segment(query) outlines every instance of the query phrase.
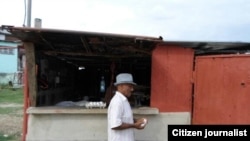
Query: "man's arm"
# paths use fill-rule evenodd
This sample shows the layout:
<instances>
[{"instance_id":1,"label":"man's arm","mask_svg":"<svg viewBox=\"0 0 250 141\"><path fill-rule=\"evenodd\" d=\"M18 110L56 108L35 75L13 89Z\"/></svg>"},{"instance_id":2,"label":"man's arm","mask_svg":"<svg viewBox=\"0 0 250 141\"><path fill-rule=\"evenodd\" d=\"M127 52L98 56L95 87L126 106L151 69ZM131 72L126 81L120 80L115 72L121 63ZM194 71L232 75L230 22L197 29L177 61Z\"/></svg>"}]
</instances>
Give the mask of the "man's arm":
<instances>
[{"instance_id":1,"label":"man's arm","mask_svg":"<svg viewBox=\"0 0 250 141\"><path fill-rule=\"evenodd\" d=\"M130 128L143 129L144 129L145 126L142 126L142 124L145 124L144 121L145 118L141 118L137 119L134 118L134 123L132 124L126 123L122 123L120 126L112 128L112 129L117 130L121 130Z\"/></svg>"},{"instance_id":2,"label":"man's arm","mask_svg":"<svg viewBox=\"0 0 250 141\"><path fill-rule=\"evenodd\" d=\"M122 123L120 126L112 128L112 129L117 130L121 130L131 128L141 129L145 128L141 126L142 122L143 121L140 121L136 122L132 124L126 123Z\"/></svg>"}]
</instances>

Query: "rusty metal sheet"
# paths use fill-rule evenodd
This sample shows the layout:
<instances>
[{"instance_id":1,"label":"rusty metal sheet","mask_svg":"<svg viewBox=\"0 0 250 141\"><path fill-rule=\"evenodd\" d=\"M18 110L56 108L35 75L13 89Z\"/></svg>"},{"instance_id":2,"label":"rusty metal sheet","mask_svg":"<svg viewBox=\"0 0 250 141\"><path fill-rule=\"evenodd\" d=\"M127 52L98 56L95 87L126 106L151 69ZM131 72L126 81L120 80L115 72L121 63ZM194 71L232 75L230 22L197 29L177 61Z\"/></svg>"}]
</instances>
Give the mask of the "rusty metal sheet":
<instances>
[{"instance_id":1,"label":"rusty metal sheet","mask_svg":"<svg viewBox=\"0 0 250 141\"><path fill-rule=\"evenodd\" d=\"M191 112L192 104L192 84L193 62L194 50L190 48L186 48L175 46L168 46L160 45L153 51L152 58L152 63L151 86L151 106L159 108L160 112Z\"/></svg>"}]
</instances>

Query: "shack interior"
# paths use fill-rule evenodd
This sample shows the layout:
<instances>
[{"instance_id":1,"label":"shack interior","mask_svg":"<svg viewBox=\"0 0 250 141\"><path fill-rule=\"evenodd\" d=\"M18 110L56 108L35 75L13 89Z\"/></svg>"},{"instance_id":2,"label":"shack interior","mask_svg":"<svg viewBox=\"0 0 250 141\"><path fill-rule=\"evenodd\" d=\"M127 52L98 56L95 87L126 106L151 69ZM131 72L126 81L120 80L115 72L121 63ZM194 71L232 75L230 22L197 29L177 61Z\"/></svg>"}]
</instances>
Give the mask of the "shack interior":
<instances>
[{"instance_id":1,"label":"shack interior","mask_svg":"<svg viewBox=\"0 0 250 141\"><path fill-rule=\"evenodd\" d=\"M134 104L149 105L150 89L150 81L151 63L150 59L151 53L157 42L163 42L161 38L139 36L121 35L101 33L71 31L61 30L9 27L8 28L10 33L26 43L31 43L34 48L34 60L27 58L27 62L32 62L35 66L35 73L36 77L35 81L37 90L35 105L32 106L47 106L54 105L62 101L80 101L87 98L90 101L103 101L107 102L114 91L112 84L115 82L115 77L117 73L124 72L132 73L134 77L134 81L138 84L135 89L135 96L131 101ZM101 84L102 78L105 83Z\"/></svg>"},{"instance_id":2,"label":"shack interior","mask_svg":"<svg viewBox=\"0 0 250 141\"><path fill-rule=\"evenodd\" d=\"M71 101L75 102L88 99L90 101L103 101L108 103L114 92L114 88L112 84L115 82L115 76L119 73L124 72L133 73L134 81L138 84L135 88L135 91L130 100L133 107L142 106L150 106L151 65L151 56L153 51L157 44L164 44L192 48L195 50L195 55L227 54L248 53L249 47L249 43L211 42L197 42L163 41L162 37L155 37L135 36L118 34L75 31L37 28L8 27L4 27L14 36L18 38L24 42L24 47L29 46L34 49L25 48L26 52L33 52L34 56L34 60L27 55L27 62L35 66L35 79L29 81L35 81L30 83L35 83L36 92L33 96L32 106L51 106L63 101ZM101 83L103 77L105 84Z\"/></svg>"}]
</instances>

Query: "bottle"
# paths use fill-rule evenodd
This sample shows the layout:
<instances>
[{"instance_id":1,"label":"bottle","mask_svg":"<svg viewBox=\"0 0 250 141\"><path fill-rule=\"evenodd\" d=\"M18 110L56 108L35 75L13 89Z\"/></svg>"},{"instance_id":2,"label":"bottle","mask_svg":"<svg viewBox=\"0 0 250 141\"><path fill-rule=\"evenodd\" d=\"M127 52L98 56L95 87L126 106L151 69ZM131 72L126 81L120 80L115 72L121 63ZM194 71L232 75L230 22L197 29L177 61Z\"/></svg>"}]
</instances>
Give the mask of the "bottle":
<instances>
[{"instance_id":1,"label":"bottle","mask_svg":"<svg viewBox=\"0 0 250 141\"><path fill-rule=\"evenodd\" d=\"M105 83L104 76L101 77L100 86L100 92L103 93L105 92Z\"/></svg>"},{"instance_id":2,"label":"bottle","mask_svg":"<svg viewBox=\"0 0 250 141\"><path fill-rule=\"evenodd\" d=\"M59 87L60 83L60 73L59 71L55 78L55 86L56 88Z\"/></svg>"}]
</instances>

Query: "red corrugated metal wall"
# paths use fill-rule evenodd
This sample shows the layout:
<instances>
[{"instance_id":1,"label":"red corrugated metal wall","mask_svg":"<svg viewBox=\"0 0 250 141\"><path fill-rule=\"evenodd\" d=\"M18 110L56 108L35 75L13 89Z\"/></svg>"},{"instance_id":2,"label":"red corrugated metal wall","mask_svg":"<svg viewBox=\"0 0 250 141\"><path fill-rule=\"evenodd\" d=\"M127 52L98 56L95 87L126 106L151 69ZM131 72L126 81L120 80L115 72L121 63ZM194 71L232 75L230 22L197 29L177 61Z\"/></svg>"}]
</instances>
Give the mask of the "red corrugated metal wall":
<instances>
[{"instance_id":1,"label":"red corrugated metal wall","mask_svg":"<svg viewBox=\"0 0 250 141\"><path fill-rule=\"evenodd\" d=\"M192 98L192 81L193 63L193 59L194 53L193 49L180 47L172 46L162 44L157 46L153 52L152 57L152 63L151 86L151 106L159 108L159 112L191 112Z\"/></svg>"},{"instance_id":2,"label":"red corrugated metal wall","mask_svg":"<svg viewBox=\"0 0 250 141\"><path fill-rule=\"evenodd\" d=\"M250 103L250 55L220 55L217 56L196 57L195 74L196 74L195 81L194 104L194 108L192 122L194 124L250 124L250 109L249 111Z\"/></svg>"}]
</instances>

